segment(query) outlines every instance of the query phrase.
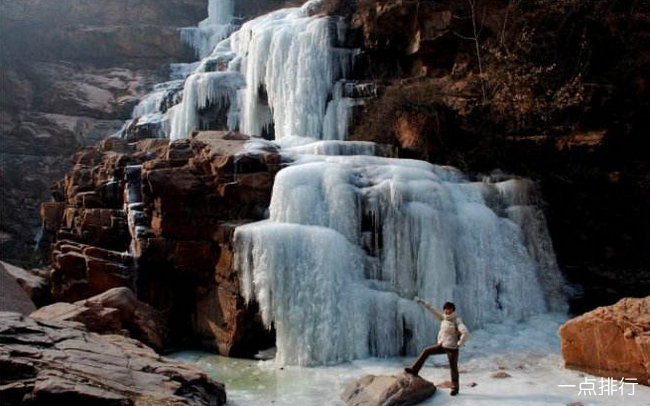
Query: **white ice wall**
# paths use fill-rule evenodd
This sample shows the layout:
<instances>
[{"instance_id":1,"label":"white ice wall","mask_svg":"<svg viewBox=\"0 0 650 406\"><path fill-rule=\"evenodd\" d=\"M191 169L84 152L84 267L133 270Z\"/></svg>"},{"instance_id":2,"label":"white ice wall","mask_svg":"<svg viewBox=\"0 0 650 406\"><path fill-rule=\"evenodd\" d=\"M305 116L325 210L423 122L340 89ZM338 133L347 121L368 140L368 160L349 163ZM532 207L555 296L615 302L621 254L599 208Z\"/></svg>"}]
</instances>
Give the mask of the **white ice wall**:
<instances>
[{"instance_id":1,"label":"white ice wall","mask_svg":"<svg viewBox=\"0 0 650 406\"><path fill-rule=\"evenodd\" d=\"M277 332L278 360L283 363L307 365L334 363L369 356L393 356L405 353L413 354L434 339L438 323L412 300L415 295L425 298L440 308L446 300L455 301L460 314L470 327L475 328L493 322L516 321L551 310L563 310L562 278L556 266L538 262L541 250L551 250L541 256L553 256L547 233L534 229L545 220L539 217L534 228L529 230L511 213L525 211L531 216L541 215L527 204L528 181L513 180L494 183L470 182L458 171L418 161L390 159L366 156L330 157L305 155L295 164L277 173L268 220L238 228L236 232L237 266L241 273L246 298L260 303L265 324L275 326ZM373 226L363 228L363 217L373 218Z\"/></svg>"}]
</instances>

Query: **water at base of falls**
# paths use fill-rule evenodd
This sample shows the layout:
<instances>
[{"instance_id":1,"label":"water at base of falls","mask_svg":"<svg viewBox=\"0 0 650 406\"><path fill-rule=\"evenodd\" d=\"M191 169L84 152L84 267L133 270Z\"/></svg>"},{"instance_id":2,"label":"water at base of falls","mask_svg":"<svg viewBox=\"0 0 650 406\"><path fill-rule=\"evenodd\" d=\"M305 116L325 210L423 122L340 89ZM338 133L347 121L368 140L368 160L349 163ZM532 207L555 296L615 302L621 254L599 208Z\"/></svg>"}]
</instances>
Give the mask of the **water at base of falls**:
<instances>
[{"instance_id":1,"label":"water at base of falls","mask_svg":"<svg viewBox=\"0 0 650 406\"><path fill-rule=\"evenodd\" d=\"M264 323L277 329L277 360L282 364L310 365L330 364L372 356L389 357L416 353L431 342L431 333L439 327L430 314L412 300L417 295L440 307L447 300L455 302L459 313L471 329L490 323L517 321L551 310L564 310L562 278L555 263L548 234L538 229L545 223L540 211L529 200L530 181L514 179L493 183L469 181L457 170L417 161L364 156L324 156L289 153L296 161L276 175L268 220L239 227L235 232L236 264L241 274L243 293L246 299L259 301Z\"/></svg>"},{"instance_id":2,"label":"water at base of falls","mask_svg":"<svg viewBox=\"0 0 650 406\"><path fill-rule=\"evenodd\" d=\"M423 406L451 405L458 406L532 406L567 405L577 401L588 402L604 406L645 406L650 395L650 388L636 384L635 394L608 396L579 396L578 386L587 379L601 379L564 368L556 329L565 321L566 316L554 314L542 314L531 318L527 322L494 324L474 332L472 339L461 351L459 360L460 378L460 395L450 397L449 389L439 387L435 395L419 404ZM228 396L228 404L236 406L297 405L303 406L344 405L340 397L347 385L365 375L395 375L412 362L413 358L364 359L334 366L306 368L294 366L281 366L274 362L233 359L200 352L172 353L173 358L191 362L216 380L225 383ZM450 379L446 355L430 357L419 375L437 385ZM490 376L497 371L507 372L512 377L505 379L495 379ZM557 385L577 385L571 389Z\"/></svg>"}]
</instances>

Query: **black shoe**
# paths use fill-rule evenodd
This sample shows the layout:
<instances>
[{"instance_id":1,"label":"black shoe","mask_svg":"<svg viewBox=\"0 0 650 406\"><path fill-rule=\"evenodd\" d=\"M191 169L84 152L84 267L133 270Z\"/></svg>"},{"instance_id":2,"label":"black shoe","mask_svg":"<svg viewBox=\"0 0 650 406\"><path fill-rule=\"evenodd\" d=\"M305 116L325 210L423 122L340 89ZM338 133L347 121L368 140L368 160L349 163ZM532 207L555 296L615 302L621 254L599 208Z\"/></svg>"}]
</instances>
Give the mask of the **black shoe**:
<instances>
[{"instance_id":1,"label":"black shoe","mask_svg":"<svg viewBox=\"0 0 650 406\"><path fill-rule=\"evenodd\" d=\"M458 390L454 390L456 389L452 390L450 394L451 396L455 396L458 395Z\"/></svg>"},{"instance_id":2,"label":"black shoe","mask_svg":"<svg viewBox=\"0 0 650 406\"><path fill-rule=\"evenodd\" d=\"M418 376L418 373L416 371L409 367L405 368L404 367L404 371L407 373L411 374L415 376Z\"/></svg>"}]
</instances>

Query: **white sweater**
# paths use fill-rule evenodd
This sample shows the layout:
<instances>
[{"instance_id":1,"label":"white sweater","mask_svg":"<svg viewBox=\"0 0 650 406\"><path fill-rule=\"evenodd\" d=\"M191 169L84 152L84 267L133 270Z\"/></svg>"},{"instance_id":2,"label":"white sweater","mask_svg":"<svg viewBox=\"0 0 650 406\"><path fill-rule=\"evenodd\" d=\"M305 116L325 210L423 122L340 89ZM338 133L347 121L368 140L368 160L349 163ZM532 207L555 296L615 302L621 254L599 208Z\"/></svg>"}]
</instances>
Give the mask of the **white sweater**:
<instances>
[{"instance_id":1,"label":"white sweater","mask_svg":"<svg viewBox=\"0 0 650 406\"><path fill-rule=\"evenodd\" d=\"M462 321L463 320L454 313L448 315L444 314L440 315L441 324L438 336L438 344L442 344L443 348L456 349L463 344L469 339L469 331ZM460 332L460 338L458 337Z\"/></svg>"}]
</instances>

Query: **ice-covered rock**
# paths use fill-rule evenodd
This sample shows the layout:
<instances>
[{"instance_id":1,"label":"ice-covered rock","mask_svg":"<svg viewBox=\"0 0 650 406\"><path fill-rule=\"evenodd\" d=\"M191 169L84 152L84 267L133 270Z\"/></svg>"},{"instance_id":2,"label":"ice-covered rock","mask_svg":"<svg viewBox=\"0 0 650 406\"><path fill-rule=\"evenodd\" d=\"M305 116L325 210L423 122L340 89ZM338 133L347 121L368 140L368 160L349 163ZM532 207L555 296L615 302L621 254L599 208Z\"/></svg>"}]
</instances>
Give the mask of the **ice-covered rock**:
<instances>
[{"instance_id":1,"label":"ice-covered rock","mask_svg":"<svg viewBox=\"0 0 650 406\"><path fill-rule=\"evenodd\" d=\"M241 273L241 288L245 298L259 302L263 320L277 331L277 360L282 363L304 365L328 364L373 356L383 357L414 354L429 343L431 332L438 328L432 317L411 300L417 295L440 305L448 300L455 302L463 319L471 328L512 320L516 321L551 310L566 310L561 275L556 264L542 213L535 207L528 181L518 179L472 182L457 170L420 161L391 159L369 156L326 156L302 155L295 158L295 163L279 172L274 183L269 220L240 227L236 230L237 267Z\"/></svg>"}]
</instances>

